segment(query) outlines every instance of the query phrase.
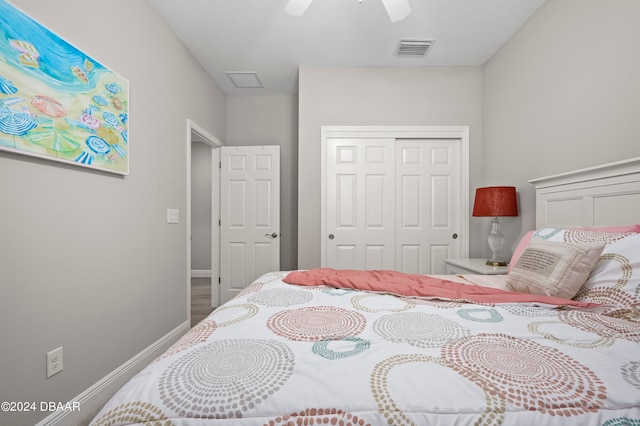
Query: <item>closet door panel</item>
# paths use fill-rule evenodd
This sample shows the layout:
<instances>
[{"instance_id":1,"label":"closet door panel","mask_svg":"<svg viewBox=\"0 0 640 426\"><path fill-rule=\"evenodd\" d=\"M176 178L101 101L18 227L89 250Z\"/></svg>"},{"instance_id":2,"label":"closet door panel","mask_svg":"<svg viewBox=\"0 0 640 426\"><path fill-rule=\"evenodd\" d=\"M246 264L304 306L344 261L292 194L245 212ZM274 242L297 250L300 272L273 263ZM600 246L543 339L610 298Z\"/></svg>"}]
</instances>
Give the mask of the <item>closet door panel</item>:
<instances>
[{"instance_id":1,"label":"closet door panel","mask_svg":"<svg viewBox=\"0 0 640 426\"><path fill-rule=\"evenodd\" d=\"M451 238L457 232L452 226L458 219L458 202L459 194L457 194L459 169L458 164L459 140L453 139L405 139L396 141L396 181L397 193L400 198L396 205L396 216L402 219L397 222L396 237L398 246L396 252L396 263L401 271L409 273L428 274L437 274L444 273L444 258L458 256L458 240Z\"/></svg>"},{"instance_id":2,"label":"closet door panel","mask_svg":"<svg viewBox=\"0 0 640 426\"><path fill-rule=\"evenodd\" d=\"M393 203L388 202L394 198L394 140L386 138L347 139L331 138L327 142L327 235L323 236L327 241L327 266L342 269L395 269L394 260L395 224Z\"/></svg>"}]
</instances>

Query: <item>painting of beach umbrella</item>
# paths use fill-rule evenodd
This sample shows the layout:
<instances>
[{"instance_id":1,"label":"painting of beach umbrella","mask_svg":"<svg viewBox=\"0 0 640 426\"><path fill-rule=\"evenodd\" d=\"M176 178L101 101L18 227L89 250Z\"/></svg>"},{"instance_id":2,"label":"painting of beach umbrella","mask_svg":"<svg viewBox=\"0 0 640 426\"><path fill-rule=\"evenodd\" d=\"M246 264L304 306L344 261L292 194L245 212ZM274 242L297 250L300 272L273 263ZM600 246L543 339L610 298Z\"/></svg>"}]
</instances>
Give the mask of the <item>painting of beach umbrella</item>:
<instances>
[{"instance_id":1,"label":"painting of beach umbrella","mask_svg":"<svg viewBox=\"0 0 640 426\"><path fill-rule=\"evenodd\" d=\"M52 117L61 117L66 115L66 111L62 103L59 101L50 97L42 95L36 95L32 101L32 105L33 105L41 112Z\"/></svg>"},{"instance_id":2,"label":"painting of beach umbrella","mask_svg":"<svg viewBox=\"0 0 640 426\"><path fill-rule=\"evenodd\" d=\"M30 142L36 144L56 153L67 153L76 151L80 146L80 144L76 142L73 133L66 129L65 129L50 125L48 126L43 126L38 130L27 134L26 136Z\"/></svg>"},{"instance_id":3,"label":"painting of beach umbrella","mask_svg":"<svg viewBox=\"0 0 640 426\"><path fill-rule=\"evenodd\" d=\"M13 97L11 98L4 98L0 100L0 104L7 107L18 103L24 102L24 98L18 97Z\"/></svg>"},{"instance_id":4,"label":"painting of beach umbrella","mask_svg":"<svg viewBox=\"0 0 640 426\"><path fill-rule=\"evenodd\" d=\"M32 117L27 114L5 107L0 107L0 132L16 136L22 136L26 134L31 130L39 125L34 121Z\"/></svg>"},{"instance_id":5,"label":"painting of beach umbrella","mask_svg":"<svg viewBox=\"0 0 640 426\"><path fill-rule=\"evenodd\" d=\"M99 137L95 136L90 136L85 140L86 144L91 150L97 154L102 155L109 153L111 149L108 143L103 139Z\"/></svg>"},{"instance_id":6,"label":"painting of beach umbrella","mask_svg":"<svg viewBox=\"0 0 640 426\"><path fill-rule=\"evenodd\" d=\"M102 127L97 130L97 135L110 145L118 144L120 141L120 135L112 129L110 128Z\"/></svg>"},{"instance_id":7,"label":"painting of beach umbrella","mask_svg":"<svg viewBox=\"0 0 640 426\"><path fill-rule=\"evenodd\" d=\"M18 88L9 80L0 75L0 92L4 94L14 94L18 92Z\"/></svg>"},{"instance_id":8,"label":"painting of beach umbrella","mask_svg":"<svg viewBox=\"0 0 640 426\"><path fill-rule=\"evenodd\" d=\"M72 164L123 175L129 175L128 115L129 111L129 82L124 78L11 5L9 1L0 0L0 150Z\"/></svg>"},{"instance_id":9,"label":"painting of beach umbrella","mask_svg":"<svg viewBox=\"0 0 640 426\"><path fill-rule=\"evenodd\" d=\"M35 68L39 67L38 61L40 56L40 54L33 44L23 40L9 39L9 45L19 52L20 52L19 60L21 64L30 67Z\"/></svg>"}]
</instances>

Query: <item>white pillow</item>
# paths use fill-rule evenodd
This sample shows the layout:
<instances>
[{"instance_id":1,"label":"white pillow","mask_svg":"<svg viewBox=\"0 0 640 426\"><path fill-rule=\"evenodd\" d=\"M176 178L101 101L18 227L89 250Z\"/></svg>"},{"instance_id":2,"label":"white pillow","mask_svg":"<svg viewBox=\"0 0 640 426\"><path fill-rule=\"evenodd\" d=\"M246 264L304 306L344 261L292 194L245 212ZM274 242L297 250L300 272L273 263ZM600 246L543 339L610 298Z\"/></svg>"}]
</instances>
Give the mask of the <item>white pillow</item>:
<instances>
[{"instance_id":1,"label":"white pillow","mask_svg":"<svg viewBox=\"0 0 640 426\"><path fill-rule=\"evenodd\" d=\"M623 306L640 306L640 234L632 234L605 246L598 261L594 267L590 275L576 296L574 300L605 304L613 304Z\"/></svg>"},{"instance_id":2,"label":"white pillow","mask_svg":"<svg viewBox=\"0 0 640 426\"><path fill-rule=\"evenodd\" d=\"M575 296L585 282L604 248L604 244L580 244L532 239L508 274L506 284L509 290L533 294L554 296L569 299Z\"/></svg>"}]
</instances>

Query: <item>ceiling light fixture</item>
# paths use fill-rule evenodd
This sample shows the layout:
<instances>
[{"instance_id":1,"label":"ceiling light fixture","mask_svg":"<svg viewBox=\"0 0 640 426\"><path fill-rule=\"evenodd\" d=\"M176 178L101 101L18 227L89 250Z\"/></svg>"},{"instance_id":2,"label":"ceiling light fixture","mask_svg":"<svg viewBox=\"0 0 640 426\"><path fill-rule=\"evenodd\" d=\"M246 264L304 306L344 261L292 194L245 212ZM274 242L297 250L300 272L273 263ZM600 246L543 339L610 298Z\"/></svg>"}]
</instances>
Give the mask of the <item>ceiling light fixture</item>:
<instances>
[{"instance_id":1,"label":"ceiling light fixture","mask_svg":"<svg viewBox=\"0 0 640 426\"><path fill-rule=\"evenodd\" d=\"M408 0L381 0L392 23L405 19L411 12L411 8ZM285 11L291 15L296 16L301 16L309 6L313 0L290 0L285 7ZM359 0L361 4L363 0Z\"/></svg>"}]
</instances>

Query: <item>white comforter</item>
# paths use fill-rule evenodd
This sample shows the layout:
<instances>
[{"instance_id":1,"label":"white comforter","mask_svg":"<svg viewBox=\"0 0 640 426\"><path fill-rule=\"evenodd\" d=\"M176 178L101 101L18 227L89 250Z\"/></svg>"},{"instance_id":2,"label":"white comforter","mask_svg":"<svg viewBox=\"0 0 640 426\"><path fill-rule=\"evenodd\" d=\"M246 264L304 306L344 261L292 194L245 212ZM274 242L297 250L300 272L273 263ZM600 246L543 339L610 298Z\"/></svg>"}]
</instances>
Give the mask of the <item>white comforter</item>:
<instances>
[{"instance_id":1,"label":"white comforter","mask_svg":"<svg viewBox=\"0 0 640 426\"><path fill-rule=\"evenodd\" d=\"M282 425L286 424L401 425L640 425L640 331L638 322L578 309L562 310L528 304L481 305L425 300L325 287L300 287L282 282L285 272L266 274L231 301L216 310L122 388L94 419L92 425L156 424L169 425Z\"/></svg>"}]
</instances>

